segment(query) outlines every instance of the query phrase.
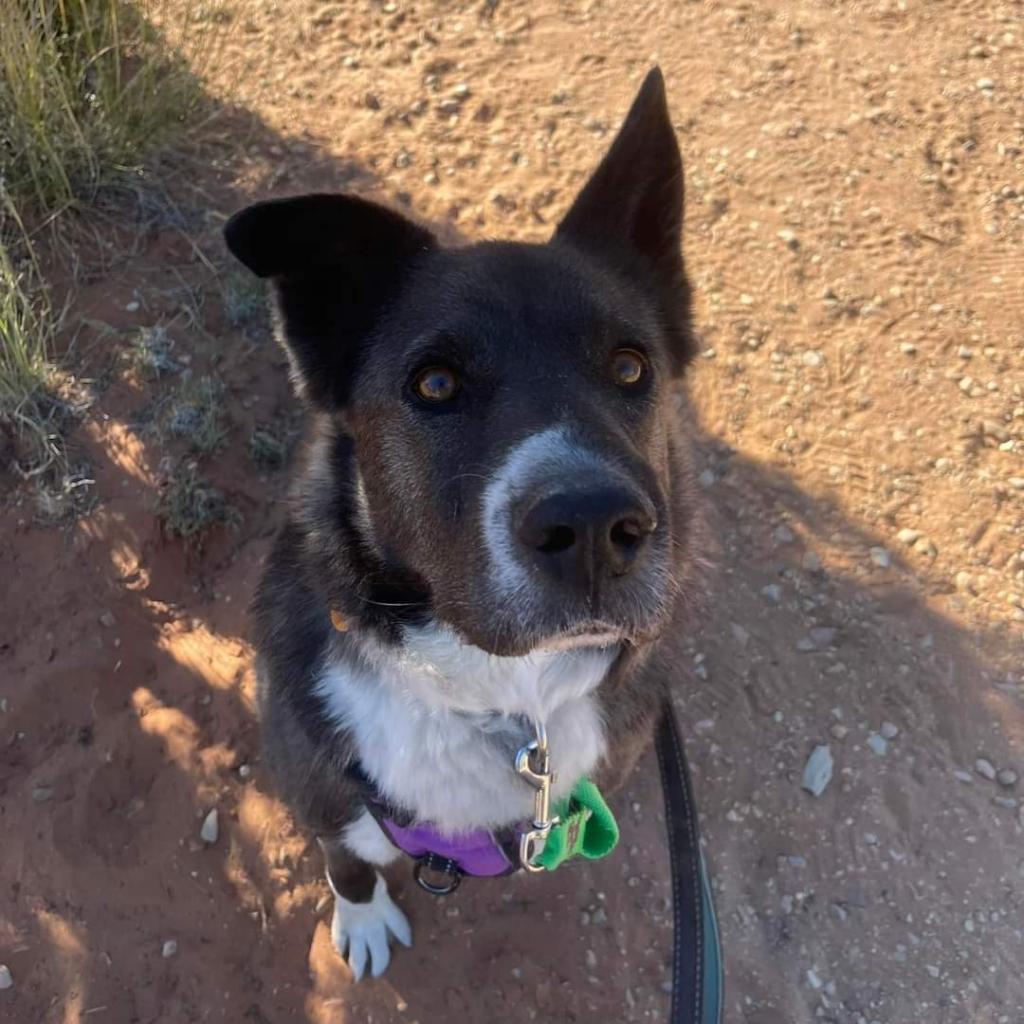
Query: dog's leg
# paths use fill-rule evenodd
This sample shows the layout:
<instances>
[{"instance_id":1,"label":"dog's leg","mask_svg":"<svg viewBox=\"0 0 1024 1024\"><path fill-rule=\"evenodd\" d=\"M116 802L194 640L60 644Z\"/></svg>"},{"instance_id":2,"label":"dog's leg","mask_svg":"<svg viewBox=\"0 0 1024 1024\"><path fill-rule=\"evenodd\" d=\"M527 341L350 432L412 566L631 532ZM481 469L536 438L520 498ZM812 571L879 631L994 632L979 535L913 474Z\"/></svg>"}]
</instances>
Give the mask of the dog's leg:
<instances>
[{"instance_id":1,"label":"dog's leg","mask_svg":"<svg viewBox=\"0 0 1024 1024\"><path fill-rule=\"evenodd\" d=\"M340 835L317 837L325 855L327 880L335 899L331 933L333 943L339 954L346 958L355 980L361 979L369 965L370 973L376 978L384 972L390 962L389 935L408 947L412 944L411 928L404 914L390 898L385 880L378 870L399 856L367 811L363 814L344 829Z\"/></svg>"}]
</instances>

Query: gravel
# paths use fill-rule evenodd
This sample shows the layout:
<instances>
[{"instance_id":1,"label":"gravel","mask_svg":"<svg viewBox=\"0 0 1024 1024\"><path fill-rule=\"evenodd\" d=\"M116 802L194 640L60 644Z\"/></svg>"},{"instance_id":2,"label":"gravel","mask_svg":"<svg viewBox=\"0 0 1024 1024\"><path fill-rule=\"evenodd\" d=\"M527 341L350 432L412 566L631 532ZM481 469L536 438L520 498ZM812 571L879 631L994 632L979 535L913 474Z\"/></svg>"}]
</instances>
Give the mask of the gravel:
<instances>
[{"instance_id":1,"label":"gravel","mask_svg":"<svg viewBox=\"0 0 1024 1024\"><path fill-rule=\"evenodd\" d=\"M872 749L874 753L880 756L884 756L887 751L887 742L882 736L876 733L873 733L868 736L867 741L868 746Z\"/></svg>"},{"instance_id":2,"label":"gravel","mask_svg":"<svg viewBox=\"0 0 1024 1024\"><path fill-rule=\"evenodd\" d=\"M14 984L11 972L7 965L0 965L0 990L10 989Z\"/></svg>"},{"instance_id":3,"label":"gravel","mask_svg":"<svg viewBox=\"0 0 1024 1024\"><path fill-rule=\"evenodd\" d=\"M997 776L996 770L989 760L982 758L978 758L975 763L975 769L978 774L990 781L994 781Z\"/></svg>"},{"instance_id":4,"label":"gravel","mask_svg":"<svg viewBox=\"0 0 1024 1024\"><path fill-rule=\"evenodd\" d=\"M816 797L820 796L824 791L832 778L834 762L828 745L819 745L814 749L805 766L802 781L802 787Z\"/></svg>"},{"instance_id":5,"label":"gravel","mask_svg":"<svg viewBox=\"0 0 1024 1024\"><path fill-rule=\"evenodd\" d=\"M178 942L174 939L167 939L162 946L162 957L168 959L176 955L178 948Z\"/></svg>"},{"instance_id":6,"label":"gravel","mask_svg":"<svg viewBox=\"0 0 1024 1024\"><path fill-rule=\"evenodd\" d=\"M219 835L219 827L218 812L215 807L206 816L203 822L200 832L200 837L202 841L210 845L216 843Z\"/></svg>"}]
</instances>

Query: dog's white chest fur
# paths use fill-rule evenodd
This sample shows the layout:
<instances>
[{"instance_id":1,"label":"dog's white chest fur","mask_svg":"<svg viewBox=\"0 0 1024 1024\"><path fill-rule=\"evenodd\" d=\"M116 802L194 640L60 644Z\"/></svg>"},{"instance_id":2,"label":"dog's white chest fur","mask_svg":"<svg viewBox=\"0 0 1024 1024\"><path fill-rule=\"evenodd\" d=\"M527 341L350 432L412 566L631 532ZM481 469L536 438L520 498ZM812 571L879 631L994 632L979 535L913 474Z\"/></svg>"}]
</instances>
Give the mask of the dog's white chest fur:
<instances>
[{"instance_id":1,"label":"dog's white chest fur","mask_svg":"<svg viewBox=\"0 0 1024 1024\"><path fill-rule=\"evenodd\" d=\"M409 631L405 647L399 652L381 648L365 650L362 657L328 666L318 687L334 720L351 731L362 767L386 798L449 833L509 825L532 817L533 789L514 772L513 751L482 724L480 714L523 715L546 724L554 779L553 798L564 797L579 778L592 772L605 752L605 729L594 693L616 655L613 647L539 652L520 658L501 658L464 644L444 628Z\"/></svg>"}]
</instances>

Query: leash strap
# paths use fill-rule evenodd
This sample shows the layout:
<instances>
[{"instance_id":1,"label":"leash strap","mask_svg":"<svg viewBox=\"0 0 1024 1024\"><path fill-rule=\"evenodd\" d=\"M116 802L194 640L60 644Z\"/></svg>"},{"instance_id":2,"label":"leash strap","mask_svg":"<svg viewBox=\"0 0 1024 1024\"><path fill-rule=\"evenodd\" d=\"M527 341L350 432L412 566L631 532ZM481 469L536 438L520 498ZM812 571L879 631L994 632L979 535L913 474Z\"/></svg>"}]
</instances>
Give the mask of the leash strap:
<instances>
[{"instance_id":1,"label":"leash strap","mask_svg":"<svg viewBox=\"0 0 1024 1024\"><path fill-rule=\"evenodd\" d=\"M655 744L662 784L669 851L674 913L674 935L672 961L673 983L669 1024L720 1024L723 980L720 944L711 891L700 846L697 817L687 762L674 711L670 701L665 699L656 732Z\"/></svg>"}]
</instances>

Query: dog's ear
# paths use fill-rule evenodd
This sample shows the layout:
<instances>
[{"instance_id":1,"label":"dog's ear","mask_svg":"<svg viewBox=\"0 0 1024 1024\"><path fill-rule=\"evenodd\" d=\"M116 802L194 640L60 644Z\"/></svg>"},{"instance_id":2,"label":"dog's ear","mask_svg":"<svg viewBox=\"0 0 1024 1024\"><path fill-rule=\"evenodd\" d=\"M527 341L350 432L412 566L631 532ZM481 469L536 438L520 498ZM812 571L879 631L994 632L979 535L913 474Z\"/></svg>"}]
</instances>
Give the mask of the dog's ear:
<instances>
[{"instance_id":1,"label":"dog's ear","mask_svg":"<svg viewBox=\"0 0 1024 1024\"><path fill-rule=\"evenodd\" d=\"M258 203L234 215L224 227L225 239L230 252L259 277L271 279L276 294L284 340L300 394L320 409L337 409L345 403L359 351L385 308L401 289L416 259L436 243L432 234L393 211L364 200L343 195L321 194Z\"/></svg>"},{"instance_id":2,"label":"dog's ear","mask_svg":"<svg viewBox=\"0 0 1024 1024\"><path fill-rule=\"evenodd\" d=\"M689 287L685 277L681 247L684 187L682 159L668 110L663 76L657 67L648 73L610 149L557 228L556 237L582 248L603 252L611 256L622 254L641 257L641 267L650 274L661 296L674 344L674 352L680 370L692 355L693 344L689 328Z\"/></svg>"}]
</instances>

